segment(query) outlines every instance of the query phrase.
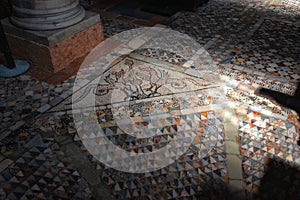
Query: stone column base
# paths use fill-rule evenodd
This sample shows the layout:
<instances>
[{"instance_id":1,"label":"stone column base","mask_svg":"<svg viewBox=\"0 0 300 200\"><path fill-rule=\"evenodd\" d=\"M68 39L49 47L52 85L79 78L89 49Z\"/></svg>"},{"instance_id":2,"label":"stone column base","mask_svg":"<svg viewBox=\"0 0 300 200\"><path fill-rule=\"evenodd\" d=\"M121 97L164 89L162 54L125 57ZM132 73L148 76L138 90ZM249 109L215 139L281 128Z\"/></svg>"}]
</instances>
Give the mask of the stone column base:
<instances>
[{"instance_id":1,"label":"stone column base","mask_svg":"<svg viewBox=\"0 0 300 200\"><path fill-rule=\"evenodd\" d=\"M100 18L98 14L91 12L87 12L84 20L70 27L51 31L30 31L21 29L11 24L8 18L1 21L3 25L14 59L23 59L28 61L31 65L29 73L37 78L50 83L57 83L62 81L77 72L83 59L94 47L104 40L103 28L100 22ZM53 75L64 76L60 78Z\"/></svg>"}]
</instances>

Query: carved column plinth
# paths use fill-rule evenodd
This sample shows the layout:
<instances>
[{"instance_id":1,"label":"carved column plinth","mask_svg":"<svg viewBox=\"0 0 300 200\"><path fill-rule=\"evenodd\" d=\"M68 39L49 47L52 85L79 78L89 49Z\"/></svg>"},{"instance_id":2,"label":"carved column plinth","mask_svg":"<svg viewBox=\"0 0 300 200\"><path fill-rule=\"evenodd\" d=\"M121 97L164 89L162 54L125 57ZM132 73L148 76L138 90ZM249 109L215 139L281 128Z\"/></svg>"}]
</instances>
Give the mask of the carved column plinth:
<instances>
[{"instance_id":1,"label":"carved column plinth","mask_svg":"<svg viewBox=\"0 0 300 200\"><path fill-rule=\"evenodd\" d=\"M53 83L57 83L76 73L81 63L80 63L89 52L104 39L103 29L101 24L99 15L92 12L87 12L78 4L78 0L12 0L13 15L1 21L3 25L14 59L23 59L29 61L31 66L29 73L34 76L42 80ZM59 79L59 74L64 76Z\"/></svg>"},{"instance_id":2,"label":"carved column plinth","mask_svg":"<svg viewBox=\"0 0 300 200\"><path fill-rule=\"evenodd\" d=\"M85 10L80 6L78 0L12 0L13 15L11 17L11 22L15 25L24 29L33 30L52 30L56 29L63 28L73 25L79 22L84 18L85 14Z\"/></svg>"}]
</instances>

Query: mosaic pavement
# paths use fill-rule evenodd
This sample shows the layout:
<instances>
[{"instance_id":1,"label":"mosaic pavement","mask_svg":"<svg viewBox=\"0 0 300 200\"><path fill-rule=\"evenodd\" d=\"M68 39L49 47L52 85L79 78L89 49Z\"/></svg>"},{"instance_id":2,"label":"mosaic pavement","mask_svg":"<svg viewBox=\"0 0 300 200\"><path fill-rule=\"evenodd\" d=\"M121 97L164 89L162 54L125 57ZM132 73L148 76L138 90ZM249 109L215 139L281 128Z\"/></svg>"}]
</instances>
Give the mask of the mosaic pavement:
<instances>
[{"instance_id":1,"label":"mosaic pavement","mask_svg":"<svg viewBox=\"0 0 300 200\"><path fill-rule=\"evenodd\" d=\"M261 27L251 39L243 46L241 50L232 61L231 63L237 65L247 68L259 70L259 71L271 73L273 76L282 77L293 80L299 81L300 77L300 56L299 58L300 47L299 43L294 42L300 39L299 33L300 29L300 26L296 26L286 23L278 21L269 20L267 19L262 23Z\"/></svg>"},{"instance_id":2,"label":"mosaic pavement","mask_svg":"<svg viewBox=\"0 0 300 200\"><path fill-rule=\"evenodd\" d=\"M137 28L139 27L138 25L128 22L120 21L122 20L111 19L103 17L101 17L101 21L104 28L104 33L105 37L109 37L116 34L126 30Z\"/></svg>"},{"instance_id":3,"label":"mosaic pavement","mask_svg":"<svg viewBox=\"0 0 300 200\"><path fill-rule=\"evenodd\" d=\"M287 171L297 169L294 174L281 177L286 185L285 191L278 191L271 197L297 199L300 191L299 176L300 150L297 145L298 135L295 126L291 124L290 120L297 117L295 113L264 98L255 96L253 92L256 87L262 86L292 95L295 89L295 82L299 80L299 45L296 41L299 36L299 2L290 0L282 1L248 1L211 1L195 13L185 13L169 26L174 29L189 34L208 50L213 60L201 60L200 68L190 56L190 52L174 53L155 49L149 44L112 63L100 81L81 91L95 91L96 115L90 116L97 120L109 140L129 152L154 152L164 147L176 139L176 135L184 131L189 133L190 145L187 151L177 158L175 162L158 170L142 173L134 173L122 172L106 166L93 157L81 140L74 123L75 114L71 112L73 77L61 84L55 86L44 83L25 75L11 79L0 78L1 85L8 85L0 90L1 97L0 172L0 199L233 199L269 199L264 194L272 194L273 188L264 182L264 176L272 166L282 166ZM117 20L103 19L107 37L138 26ZM192 74L213 63L219 76L216 82L203 79ZM124 120L125 115L138 129L135 133L128 134L128 121ZM112 152L106 159L122 163L122 158ZM88 75L94 70L92 65L86 72L86 80L92 81L96 77ZM142 89L132 88L129 83L134 80L142 85ZM221 80L223 95L217 95L216 88ZM175 44L171 48L180 51L181 47ZM117 97L115 102L110 101L111 96ZM172 91L164 85L174 86ZM167 156L176 157L171 151ZM119 104L125 100L131 104ZM112 89L117 89L119 93L114 93ZM275 165L273 161L284 163Z\"/></svg>"},{"instance_id":4,"label":"mosaic pavement","mask_svg":"<svg viewBox=\"0 0 300 200\"><path fill-rule=\"evenodd\" d=\"M210 1L206 6L199 8L198 13L186 13L181 16L173 23L168 25L173 29L187 34L194 38L206 48L215 61L222 63L229 63L244 67L244 70L253 69L267 73L278 78L284 77L286 79L290 79L294 81L299 81L299 41L299 26L300 28L299 20L300 16L299 11L300 6L299 1L276 1ZM271 66L264 63L268 62Z\"/></svg>"},{"instance_id":5,"label":"mosaic pavement","mask_svg":"<svg viewBox=\"0 0 300 200\"><path fill-rule=\"evenodd\" d=\"M18 159L13 162L12 160L8 159L3 160L1 166L1 189L0 191L1 199L65 199L74 198L87 199L91 198L91 192L87 183L75 169L70 158L67 158L61 150L57 143L53 142L51 138L46 138L49 140L43 140L40 134L35 135L26 144L22 144L23 138L26 137L26 133L22 132L17 135L20 139L7 138L1 142L2 153L8 157L13 154L15 150L21 150L15 146L23 146L24 150L18 155ZM3 170L3 162L8 166Z\"/></svg>"}]
</instances>

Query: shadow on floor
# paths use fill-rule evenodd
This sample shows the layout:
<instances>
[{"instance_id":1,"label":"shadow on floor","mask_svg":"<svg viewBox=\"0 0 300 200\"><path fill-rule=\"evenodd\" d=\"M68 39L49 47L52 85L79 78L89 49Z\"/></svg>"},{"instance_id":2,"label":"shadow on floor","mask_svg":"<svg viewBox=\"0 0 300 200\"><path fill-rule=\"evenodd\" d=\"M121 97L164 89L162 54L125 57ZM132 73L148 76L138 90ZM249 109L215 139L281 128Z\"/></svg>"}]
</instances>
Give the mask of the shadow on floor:
<instances>
[{"instance_id":1,"label":"shadow on floor","mask_svg":"<svg viewBox=\"0 0 300 200\"><path fill-rule=\"evenodd\" d=\"M259 187L259 192L256 199L269 200L276 200L274 199L281 200L293 200L300 199L300 170L295 167L293 167L282 161L271 160L268 164L266 173L262 179L260 189Z\"/></svg>"},{"instance_id":2,"label":"shadow on floor","mask_svg":"<svg viewBox=\"0 0 300 200\"><path fill-rule=\"evenodd\" d=\"M5 18L9 16L11 12L10 13L10 8L8 0L4 0L0 1L0 19L1 19Z\"/></svg>"}]
</instances>

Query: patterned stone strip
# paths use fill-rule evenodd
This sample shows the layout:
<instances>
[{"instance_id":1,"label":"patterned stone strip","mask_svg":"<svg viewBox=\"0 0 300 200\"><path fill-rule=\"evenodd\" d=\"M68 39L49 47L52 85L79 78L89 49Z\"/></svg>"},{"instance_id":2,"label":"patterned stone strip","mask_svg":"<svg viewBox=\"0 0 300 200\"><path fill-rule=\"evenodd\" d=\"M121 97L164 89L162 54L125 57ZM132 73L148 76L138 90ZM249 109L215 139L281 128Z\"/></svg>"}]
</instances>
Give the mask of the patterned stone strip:
<instances>
[{"instance_id":1,"label":"patterned stone strip","mask_svg":"<svg viewBox=\"0 0 300 200\"><path fill-rule=\"evenodd\" d=\"M232 198L230 199L245 199L245 190L243 186L242 167L242 162L240 154L240 148L238 136L238 120L236 116L235 111L233 108L227 107L224 110L224 120L223 125L224 123L225 139L224 141L225 145L225 151L227 160L228 180L229 190Z\"/></svg>"},{"instance_id":2,"label":"patterned stone strip","mask_svg":"<svg viewBox=\"0 0 300 200\"><path fill-rule=\"evenodd\" d=\"M238 70L240 71L248 74L252 74L257 75L263 77L267 77L265 78L273 80L275 81L279 81L285 83L291 83L292 85L296 83L296 80L290 80L283 77L277 77L273 75L262 72L255 69L253 69L236 65L230 64L219 64L217 65L219 69L220 70L225 68L228 69Z\"/></svg>"},{"instance_id":3,"label":"patterned stone strip","mask_svg":"<svg viewBox=\"0 0 300 200\"><path fill-rule=\"evenodd\" d=\"M239 16L240 16L239 20L234 23L230 24L228 29L228 33L227 35L223 35L223 37L217 38L208 42L205 46L210 49L213 48L232 50L233 49L232 45L233 46L240 50L233 53L234 52L228 51L227 53L225 52L224 51L222 59L218 62L224 64L232 60L234 57L236 55L241 51L243 44L247 42L255 33L261 26L265 19L259 12L260 11L254 12L249 16L244 13L249 12L250 8L259 9L260 2L256 4L250 4L241 12ZM267 8L270 4L271 6L272 1L262 1L261 3L261 7ZM258 21L254 24L248 24L249 17L252 17L254 21ZM235 33L240 33L236 36L238 36L238 42L236 37L231 34L237 34ZM233 26L237 26L235 25L239 24L238 29ZM223 39L227 38L225 39L231 42L227 42ZM246 33L245 30L249 30Z\"/></svg>"}]
</instances>

